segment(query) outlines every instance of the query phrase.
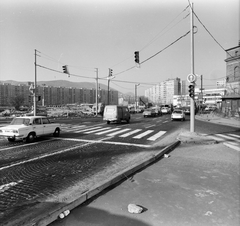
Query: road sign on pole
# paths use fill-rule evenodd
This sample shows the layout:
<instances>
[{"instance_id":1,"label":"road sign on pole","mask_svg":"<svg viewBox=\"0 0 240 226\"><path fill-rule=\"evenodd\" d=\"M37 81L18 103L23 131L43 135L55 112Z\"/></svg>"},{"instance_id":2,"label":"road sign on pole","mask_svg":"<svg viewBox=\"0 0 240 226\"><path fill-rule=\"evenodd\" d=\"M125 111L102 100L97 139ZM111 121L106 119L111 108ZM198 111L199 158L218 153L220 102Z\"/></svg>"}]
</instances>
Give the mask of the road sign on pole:
<instances>
[{"instance_id":1,"label":"road sign on pole","mask_svg":"<svg viewBox=\"0 0 240 226\"><path fill-rule=\"evenodd\" d=\"M196 75L194 74L189 74L187 77L188 82L191 83L195 82L197 79Z\"/></svg>"}]
</instances>

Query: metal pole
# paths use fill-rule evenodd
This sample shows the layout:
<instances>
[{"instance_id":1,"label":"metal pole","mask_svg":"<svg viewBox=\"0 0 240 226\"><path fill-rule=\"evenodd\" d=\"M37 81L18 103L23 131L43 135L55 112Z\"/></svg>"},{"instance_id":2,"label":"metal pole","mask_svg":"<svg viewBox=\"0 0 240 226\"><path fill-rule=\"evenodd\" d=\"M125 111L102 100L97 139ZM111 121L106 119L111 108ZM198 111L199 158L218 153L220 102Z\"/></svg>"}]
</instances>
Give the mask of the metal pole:
<instances>
[{"instance_id":1,"label":"metal pole","mask_svg":"<svg viewBox=\"0 0 240 226\"><path fill-rule=\"evenodd\" d=\"M137 94L137 85L135 83L135 113L137 110L137 102L136 100L137 96L136 98Z\"/></svg>"},{"instance_id":2,"label":"metal pole","mask_svg":"<svg viewBox=\"0 0 240 226\"><path fill-rule=\"evenodd\" d=\"M43 86L43 93L42 106L46 105L45 104L45 85L47 84L42 84Z\"/></svg>"},{"instance_id":3,"label":"metal pole","mask_svg":"<svg viewBox=\"0 0 240 226\"><path fill-rule=\"evenodd\" d=\"M37 54L36 55L37 50L35 48L35 64L34 62L35 66L35 74L34 87L33 98L34 108L33 112L34 110L34 116L36 116L36 111L37 113L36 108L36 98L37 84L37 64L36 60Z\"/></svg>"},{"instance_id":4,"label":"metal pole","mask_svg":"<svg viewBox=\"0 0 240 226\"><path fill-rule=\"evenodd\" d=\"M191 74L194 74L194 33L193 28L194 30L193 9L193 2L191 5L190 15L191 23L190 22L191 26L190 30L191 32ZM192 98L190 98L190 132L194 132L195 131L194 127L195 117L195 106L194 97ZM193 84L195 88L195 82L191 83Z\"/></svg>"},{"instance_id":5,"label":"metal pole","mask_svg":"<svg viewBox=\"0 0 240 226\"><path fill-rule=\"evenodd\" d=\"M98 114L98 68L96 68L96 117Z\"/></svg>"},{"instance_id":6,"label":"metal pole","mask_svg":"<svg viewBox=\"0 0 240 226\"><path fill-rule=\"evenodd\" d=\"M109 88L110 84L110 70L112 69L109 69L108 82L108 101L107 102L109 106L109 98L110 86Z\"/></svg>"}]
</instances>

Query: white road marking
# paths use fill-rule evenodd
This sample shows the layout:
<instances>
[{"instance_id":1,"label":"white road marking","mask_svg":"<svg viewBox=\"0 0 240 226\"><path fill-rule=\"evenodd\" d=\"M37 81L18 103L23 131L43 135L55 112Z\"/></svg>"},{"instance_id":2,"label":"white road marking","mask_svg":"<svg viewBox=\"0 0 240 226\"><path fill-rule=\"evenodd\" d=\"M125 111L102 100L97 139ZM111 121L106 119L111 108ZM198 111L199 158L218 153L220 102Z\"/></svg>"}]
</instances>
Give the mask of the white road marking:
<instances>
[{"instance_id":1,"label":"white road marking","mask_svg":"<svg viewBox=\"0 0 240 226\"><path fill-rule=\"evenodd\" d=\"M123 133L130 130L131 129L127 128L122 130L106 135L109 136L114 136L118 134Z\"/></svg>"},{"instance_id":2,"label":"white road marking","mask_svg":"<svg viewBox=\"0 0 240 226\"><path fill-rule=\"evenodd\" d=\"M134 130L125 134L124 134L119 137L127 137L138 132L142 130L143 129L137 129L135 130Z\"/></svg>"},{"instance_id":3,"label":"white road marking","mask_svg":"<svg viewBox=\"0 0 240 226\"><path fill-rule=\"evenodd\" d=\"M240 135L232 134L228 134L231 136L238 138L240 138Z\"/></svg>"},{"instance_id":4,"label":"white road marking","mask_svg":"<svg viewBox=\"0 0 240 226\"><path fill-rule=\"evenodd\" d=\"M166 133L166 131L160 131L153 136L147 139L148 140L154 141Z\"/></svg>"},{"instance_id":5,"label":"white road marking","mask_svg":"<svg viewBox=\"0 0 240 226\"><path fill-rule=\"evenodd\" d=\"M121 129L119 128L114 128L106 131L105 131L97 133L95 134L100 135L107 133Z\"/></svg>"},{"instance_id":6,"label":"white road marking","mask_svg":"<svg viewBox=\"0 0 240 226\"><path fill-rule=\"evenodd\" d=\"M132 138L137 139L139 139L153 132L155 130L149 130L145 131L145 132L138 135Z\"/></svg>"},{"instance_id":7,"label":"white road marking","mask_svg":"<svg viewBox=\"0 0 240 226\"><path fill-rule=\"evenodd\" d=\"M226 135L220 134L216 134L216 136L221 136L219 137L225 138L226 142L228 140L232 140L240 143L240 140L236 138L231 137Z\"/></svg>"},{"instance_id":8,"label":"white road marking","mask_svg":"<svg viewBox=\"0 0 240 226\"><path fill-rule=\"evenodd\" d=\"M240 147L236 146L229 142L225 142L223 143L225 146L229 146L228 147L237 151L240 151Z\"/></svg>"},{"instance_id":9,"label":"white road marking","mask_svg":"<svg viewBox=\"0 0 240 226\"><path fill-rule=\"evenodd\" d=\"M102 128L99 126L95 127L92 127L87 129L79 130L75 131L75 133L78 133L88 131L94 129Z\"/></svg>"},{"instance_id":10,"label":"white road marking","mask_svg":"<svg viewBox=\"0 0 240 226\"><path fill-rule=\"evenodd\" d=\"M106 128L102 128L89 131L85 132L84 133L88 134L98 132L104 130L106 130L112 127L104 127Z\"/></svg>"}]
</instances>

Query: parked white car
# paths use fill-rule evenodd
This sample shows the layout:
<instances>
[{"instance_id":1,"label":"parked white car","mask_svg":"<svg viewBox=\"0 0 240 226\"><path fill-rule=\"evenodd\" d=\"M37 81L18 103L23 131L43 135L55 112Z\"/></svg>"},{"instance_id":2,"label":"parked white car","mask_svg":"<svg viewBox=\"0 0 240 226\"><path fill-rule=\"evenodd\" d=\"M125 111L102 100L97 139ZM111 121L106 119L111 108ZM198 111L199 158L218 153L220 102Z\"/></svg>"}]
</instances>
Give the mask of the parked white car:
<instances>
[{"instance_id":1,"label":"parked white car","mask_svg":"<svg viewBox=\"0 0 240 226\"><path fill-rule=\"evenodd\" d=\"M12 142L16 140L22 140L26 142L31 142L37 137L45 135L52 135L56 137L60 136L60 124L58 123L51 123L47 117L41 116L25 116L21 117L15 117L10 124L4 127L0 127L0 136L1 136L5 138L10 142Z\"/></svg>"},{"instance_id":2,"label":"parked white car","mask_svg":"<svg viewBox=\"0 0 240 226\"><path fill-rule=\"evenodd\" d=\"M171 115L171 120L178 120L185 121L185 114L183 110L174 110Z\"/></svg>"}]
</instances>

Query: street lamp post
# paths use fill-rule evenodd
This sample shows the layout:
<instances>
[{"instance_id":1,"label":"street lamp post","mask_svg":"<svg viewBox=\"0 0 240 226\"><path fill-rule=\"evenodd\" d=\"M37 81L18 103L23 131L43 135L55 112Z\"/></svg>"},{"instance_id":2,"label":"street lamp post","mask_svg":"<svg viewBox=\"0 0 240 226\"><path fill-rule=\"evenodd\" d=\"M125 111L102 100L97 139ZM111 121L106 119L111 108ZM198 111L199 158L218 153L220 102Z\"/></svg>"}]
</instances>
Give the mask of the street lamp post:
<instances>
[{"instance_id":1,"label":"street lamp post","mask_svg":"<svg viewBox=\"0 0 240 226\"><path fill-rule=\"evenodd\" d=\"M137 112L137 86L141 85L138 83L139 84L135 84L135 112Z\"/></svg>"},{"instance_id":2,"label":"street lamp post","mask_svg":"<svg viewBox=\"0 0 240 226\"><path fill-rule=\"evenodd\" d=\"M42 84L43 88L43 92L42 105L43 107L45 104L45 88L46 84Z\"/></svg>"}]
</instances>

